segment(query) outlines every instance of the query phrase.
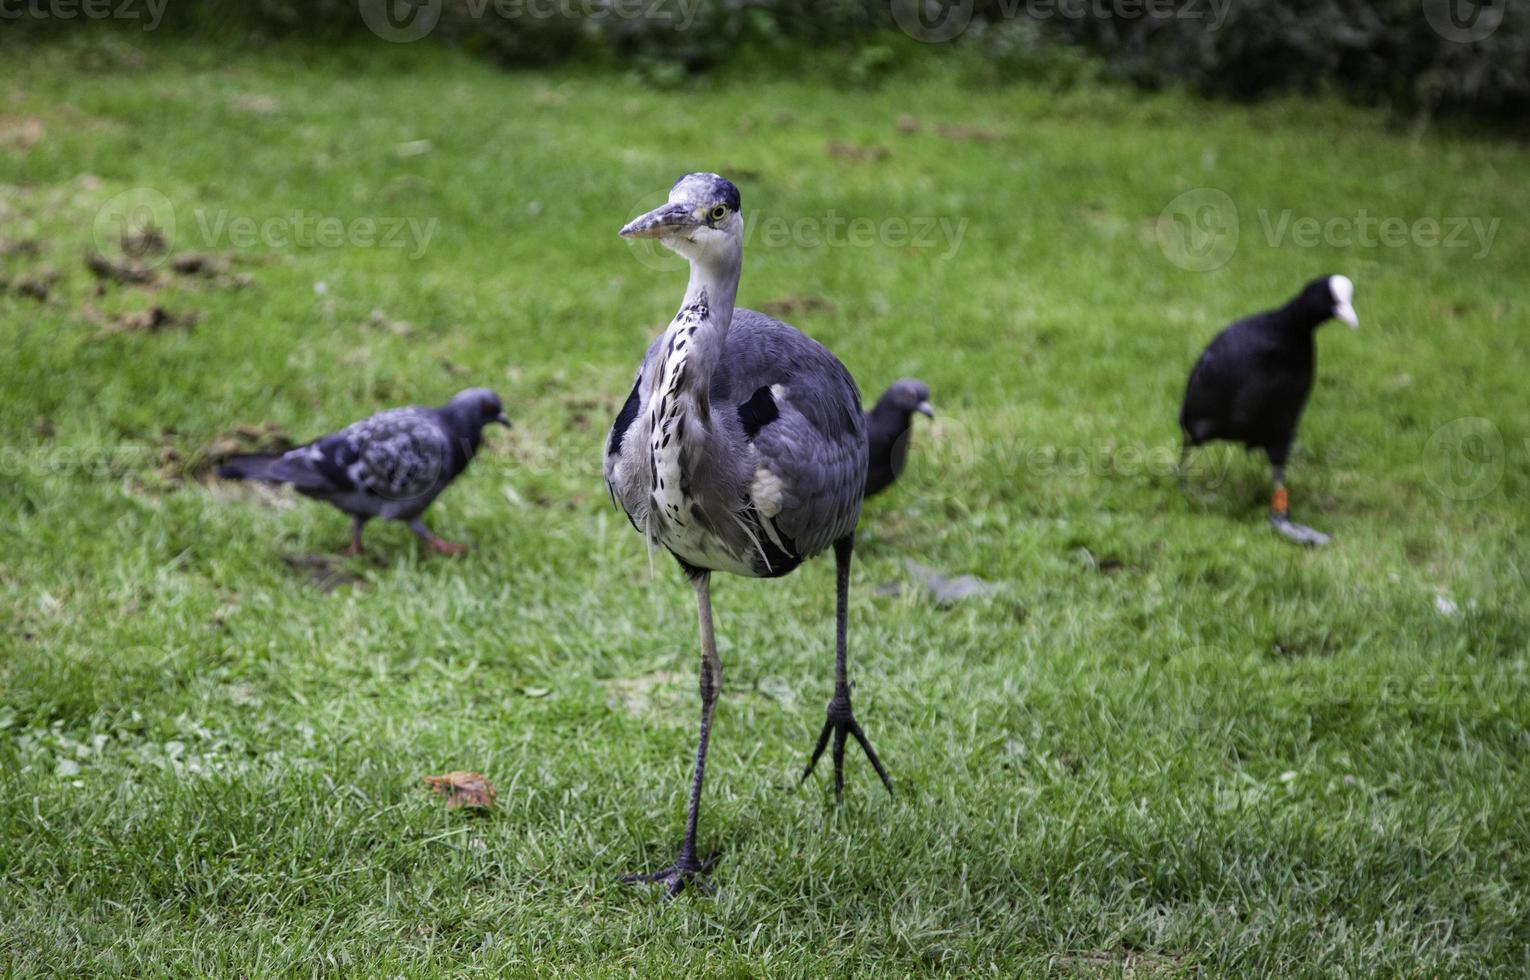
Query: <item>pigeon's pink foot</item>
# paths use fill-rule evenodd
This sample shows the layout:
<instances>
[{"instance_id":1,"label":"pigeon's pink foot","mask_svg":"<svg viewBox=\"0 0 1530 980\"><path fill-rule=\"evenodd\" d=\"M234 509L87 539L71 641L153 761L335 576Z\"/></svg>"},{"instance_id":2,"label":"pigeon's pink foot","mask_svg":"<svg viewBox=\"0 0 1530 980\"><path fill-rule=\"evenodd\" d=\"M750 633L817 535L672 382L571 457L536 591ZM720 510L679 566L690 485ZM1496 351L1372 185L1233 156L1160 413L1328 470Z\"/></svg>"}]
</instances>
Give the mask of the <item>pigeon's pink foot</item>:
<instances>
[{"instance_id":1,"label":"pigeon's pink foot","mask_svg":"<svg viewBox=\"0 0 1530 980\"><path fill-rule=\"evenodd\" d=\"M430 549L441 555L454 556L465 554L469 549L466 544L456 543L432 536L425 540Z\"/></svg>"}]
</instances>

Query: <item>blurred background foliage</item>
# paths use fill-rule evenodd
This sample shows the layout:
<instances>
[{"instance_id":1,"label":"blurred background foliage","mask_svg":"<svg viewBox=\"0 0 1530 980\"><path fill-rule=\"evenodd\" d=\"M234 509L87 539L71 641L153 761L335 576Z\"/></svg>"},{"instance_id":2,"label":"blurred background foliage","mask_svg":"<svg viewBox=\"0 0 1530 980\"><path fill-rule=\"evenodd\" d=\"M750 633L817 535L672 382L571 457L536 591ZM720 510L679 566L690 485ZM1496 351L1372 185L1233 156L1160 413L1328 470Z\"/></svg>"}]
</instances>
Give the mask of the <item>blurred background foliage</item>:
<instances>
[{"instance_id":1,"label":"blurred background foliage","mask_svg":"<svg viewBox=\"0 0 1530 980\"><path fill-rule=\"evenodd\" d=\"M246 45L305 40L321 43L372 36L361 10L391 8L396 21L408 21L413 7L437 18L426 42L452 44L509 66L592 64L627 66L646 84L677 84L724 69L829 72L847 84L868 85L915 64L960 71L978 85L1020 80L1069 87L1098 79L1120 80L1148 89L1179 87L1207 96L1246 100L1287 93L1334 93L1411 118L1453 116L1520 125L1530 118L1530 11L1502 0L884 0L208 0L195 4L168 3L158 29ZM0 44L76 30L85 21L17 18L0 29ZM920 43L898 27L916 13L928 24L956 15L966 27L948 43ZM1479 17L1500 21L1489 35L1473 42L1447 37L1433 25L1452 15L1463 22Z\"/></svg>"}]
</instances>

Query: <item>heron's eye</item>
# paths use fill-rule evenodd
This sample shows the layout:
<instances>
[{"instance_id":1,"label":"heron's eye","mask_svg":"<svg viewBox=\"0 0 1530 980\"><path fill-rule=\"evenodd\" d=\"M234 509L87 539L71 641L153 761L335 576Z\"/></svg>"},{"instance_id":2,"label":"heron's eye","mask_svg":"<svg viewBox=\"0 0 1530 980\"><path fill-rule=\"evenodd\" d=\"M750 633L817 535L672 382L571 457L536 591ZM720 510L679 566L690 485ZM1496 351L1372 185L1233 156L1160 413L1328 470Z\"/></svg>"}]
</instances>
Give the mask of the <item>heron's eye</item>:
<instances>
[{"instance_id":1,"label":"heron's eye","mask_svg":"<svg viewBox=\"0 0 1530 980\"><path fill-rule=\"evenodd\" d=\"M720 221L727 216L728 210L727 205L719 204L712 209L710 216L713 221Z\"/></svg>"}]
</instances>

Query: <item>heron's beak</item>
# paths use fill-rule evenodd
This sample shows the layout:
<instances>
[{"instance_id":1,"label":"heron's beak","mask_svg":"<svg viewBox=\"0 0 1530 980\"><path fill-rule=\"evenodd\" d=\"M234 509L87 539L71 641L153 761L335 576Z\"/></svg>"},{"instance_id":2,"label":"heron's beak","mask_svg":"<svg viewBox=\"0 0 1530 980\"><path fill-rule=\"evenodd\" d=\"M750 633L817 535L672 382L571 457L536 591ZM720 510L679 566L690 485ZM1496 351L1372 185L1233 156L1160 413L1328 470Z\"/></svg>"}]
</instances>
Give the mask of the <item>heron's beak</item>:
<instances>
[{"instance_id":1,"label":"heron's beak","mask_svg":"<svg viewBox=\"0 0 1530 980\"><path fill-rule=\"evenodd\" d=\"M914 409L928 418L933 420L935 416L933 408L930 402L928 400L920 402Z\"/></svg>"},{"instance_id":2,"label":"heron's beak","mask_svg":"<svg viewBox=\"0 0 1530 980\"><path fill-rule=\"evenodd\" d=\"M1358 329L1359 325L1358 315L1350 302L1344 301L1335 306L1334 315L1350 326L1351 329Z\"/></svg>"},{"instance_id":3,"label":"heron's beak","mask_svg":"<svg viewBox=\"0 0 1530 980\"><path fill-rule=\"evenodd\" d=\"M501 425L508 429L512 429L512 423L508 416L504 412L500 412L493 421L496 423Z\"/></svg>"},{"instance_id":4,"label":"heron's beak","mask_svg":"<svg viewBox=\"0 0 1530 980\"><path fill-rule=\"evenodd\" d=\"M674 203L668 203L634 219L622 228L619 233L622 237L655 239L676 236L687 229L697 227L701 222L690 206Z\"/></svg>"}]
</instances>

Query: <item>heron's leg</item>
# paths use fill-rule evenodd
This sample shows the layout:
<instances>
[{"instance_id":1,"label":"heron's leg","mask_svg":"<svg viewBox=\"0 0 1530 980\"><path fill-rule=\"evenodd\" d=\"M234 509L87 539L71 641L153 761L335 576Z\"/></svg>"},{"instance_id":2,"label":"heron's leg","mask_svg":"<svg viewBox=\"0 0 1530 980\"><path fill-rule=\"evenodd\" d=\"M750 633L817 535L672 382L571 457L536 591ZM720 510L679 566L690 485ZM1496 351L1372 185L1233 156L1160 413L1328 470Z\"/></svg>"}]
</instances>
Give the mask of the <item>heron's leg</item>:
<instances>
[{"instance_id":1,"label":"heron's leg","mask_svg":"<svg viewBox=\"0 0 1530 980\"><path fill-rule=\"evenodd\" d=\"M836 623L836 688L827 708L827 718L800 781L805 781L812 773L832 734L836 802L842 794L844 748L847 735L853 737L861 746L890 795L893 791L890 778L853 714L847 674L847 623L850 571L854 540L853 533L835 543L837 584Z\"/></svg>"},{"instance_id":2,"label":"heron's leg","mask_svg":"<svg viewBox=\"0 0 1530 980\"><path fill-rule=\"evenodd\" d=\"M341 553L349 558L362 554L363 549L362 542L362 531L368 518L361 516L352 516L351 525L351 544Z\"/></svg>"},{"instance_id":3,"label":"heron's leg","mask_svg":"<svg viewBox=\"0 0 1530 980\"><path fill-rule=\"evenodd\" d=\"M1272 456L1272 479L1273 485L1271 505L1270 522L1273 528L1284 537L1296 543L1314 547L1327 544L1331 540L1329 536L1312 528L1291 521L1289 511L1289 494L1285 484L1283 457L1281 462L1274 462Z\"/></svg>"},{"instance_id":4,"label":"heron's leg","mask_svg":"<svg viewBox=\"0 0 1530 980\"><path fill-rule=\"evenodd\" d=\"M468 549L467 545L451 542L438 537L426 526L421 518L417 517L409 522L409 528L431 549L440 554L452 556L465 553Z\"/></svg>"},{"instance_id":5,"label":"heron's leg","mask_svg":"<svg viewBox=\"0 0 1530 980\"><path fill-rule=\"evenodd\" d=\"M691 570L690 574L697 601L701 654L699 681L702 709L696 759L690 792L685 830L680 850L673 865L653 873L624 876L621 880L627 882L662 882L666 885L668 898L677 895L689 880L705 872L711 863L699 860L696 845L700 801L713 712L722 681L722 665L716 653L710 602L709 573L703 570ZM702 892L707 890L700 881L692 881Z\"/></svg>"}]
</instances>

